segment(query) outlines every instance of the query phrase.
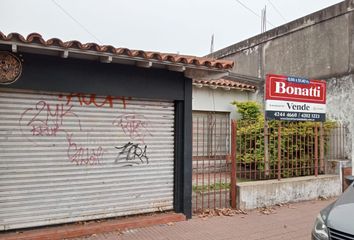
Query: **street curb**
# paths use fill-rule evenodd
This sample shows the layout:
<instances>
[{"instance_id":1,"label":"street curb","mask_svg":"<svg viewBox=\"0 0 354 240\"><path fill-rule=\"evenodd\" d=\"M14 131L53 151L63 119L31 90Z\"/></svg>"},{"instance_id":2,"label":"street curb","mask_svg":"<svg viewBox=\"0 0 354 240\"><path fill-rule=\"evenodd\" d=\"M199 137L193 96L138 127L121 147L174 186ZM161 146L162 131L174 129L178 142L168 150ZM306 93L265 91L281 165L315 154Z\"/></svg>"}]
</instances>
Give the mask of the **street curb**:
<instances>
[{"instance_id":1,"label":"street curb","mask_svg":"<svg viewBox=\"0 0 354 240\"><path fill-rule=\"evenodd\" d=\"M3 240L58 240L67 238L71 238L87 236L94 234L117 231L120 231L132 228L139 228L146 227L154 225L162 224L166 224L172 222L185 221L186 219L185 215L181 214L171 213L165 213L163 214L157 214L153 216L139 216L126 218L122 219L108 220L104 222L97 222L93 221L85 224L68 224L60 226L52 227L47 227L31 230L25 230L22 232L15 232L0 234L0 239Z\"/></svg>"}]
</instances>

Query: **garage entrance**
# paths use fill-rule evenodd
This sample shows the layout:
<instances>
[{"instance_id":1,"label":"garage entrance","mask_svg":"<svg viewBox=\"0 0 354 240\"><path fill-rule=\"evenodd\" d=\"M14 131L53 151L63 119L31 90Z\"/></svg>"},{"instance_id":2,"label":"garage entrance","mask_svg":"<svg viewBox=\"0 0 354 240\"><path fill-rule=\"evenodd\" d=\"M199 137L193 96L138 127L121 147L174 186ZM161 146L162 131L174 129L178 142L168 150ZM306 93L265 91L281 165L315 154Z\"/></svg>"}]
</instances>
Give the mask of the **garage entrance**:
<instances>
[{"instance_id":1,"label":"garage entrance","mask_svg":"<svg viewBox=\"0 0 354 240\"><path fill-rule=\"evenodd\" d=\"M175 109L173 101L128 98L116 96L100 96L93 94L48 92L13 89L0 89L0 220L0 230L4 230L55 224L168 210L174 209L174 141Z\"/></svg>"}]
</instances>

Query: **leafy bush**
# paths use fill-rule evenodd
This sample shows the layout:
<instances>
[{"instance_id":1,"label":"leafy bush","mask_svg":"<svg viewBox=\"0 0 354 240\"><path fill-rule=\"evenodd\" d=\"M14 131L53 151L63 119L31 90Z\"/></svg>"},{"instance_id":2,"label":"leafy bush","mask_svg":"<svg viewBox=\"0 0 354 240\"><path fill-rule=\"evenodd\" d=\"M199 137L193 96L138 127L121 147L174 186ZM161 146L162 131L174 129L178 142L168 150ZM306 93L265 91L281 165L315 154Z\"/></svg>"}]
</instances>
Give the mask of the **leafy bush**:
<instances>
[{"instance_id":1,"label":"leafy bush","mask_svg":"<svg viewBox=\"0 0 354 240\"><path fill-rule=\"evenodd\" d=\"M320 123L312 122L296 122L274 121L265 121L259 104L254 102L233 102L241 116L241 120L237 121L236 154L238 169L238 177L253 179L257 179L276 178L278 169L278 150L279 146L281 158L280 164L281 170L281 177L288 177L314 175L315 163L315 150L318 155L318 166L320 166L320 138L321 132ZM328 146L328 134L336 125L334 122L328 121L323 124L323 130L322 135L324 152ZM281 134L280 147L278 141L278 137L279 125ZM315 148L316 137L315 133L316 127L317 129L317 150ZM324 170L319 168L319 173Z\"/></svg>"},{"instance_id":2,"label":"leafy bush","mask_svg":"<svg viewBox=\"0 0 354 240\"><path fill-rule=\"evenodd\" d=\"M260 105L256 102L251 101L247 102L239 102L235 101L231 103L237 107L237 111L241 114L243 120L255 120L261 117L261 109Z\"/></svg>"}]
</instances>

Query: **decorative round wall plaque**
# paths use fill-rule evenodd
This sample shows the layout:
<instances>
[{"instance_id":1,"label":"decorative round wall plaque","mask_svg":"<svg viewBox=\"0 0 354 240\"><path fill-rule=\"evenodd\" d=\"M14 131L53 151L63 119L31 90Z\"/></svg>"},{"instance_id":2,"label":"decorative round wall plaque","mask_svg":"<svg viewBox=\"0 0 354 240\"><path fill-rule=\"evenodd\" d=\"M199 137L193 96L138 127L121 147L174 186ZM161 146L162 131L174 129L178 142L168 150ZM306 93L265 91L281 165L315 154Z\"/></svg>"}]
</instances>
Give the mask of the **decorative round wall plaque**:
<instances>
[{"instance_id":1,"label":"decorative round wall plaque","mask_svg":"<svg viewBox=\"0 0 354 240\"><path fill-rule=\"evenodd\" d=\"M9 84L13 83L20 77L22 70L22 66L21 62L16 56L9 52L0 51L0 84Z\"/></svg>"}]
</instances>

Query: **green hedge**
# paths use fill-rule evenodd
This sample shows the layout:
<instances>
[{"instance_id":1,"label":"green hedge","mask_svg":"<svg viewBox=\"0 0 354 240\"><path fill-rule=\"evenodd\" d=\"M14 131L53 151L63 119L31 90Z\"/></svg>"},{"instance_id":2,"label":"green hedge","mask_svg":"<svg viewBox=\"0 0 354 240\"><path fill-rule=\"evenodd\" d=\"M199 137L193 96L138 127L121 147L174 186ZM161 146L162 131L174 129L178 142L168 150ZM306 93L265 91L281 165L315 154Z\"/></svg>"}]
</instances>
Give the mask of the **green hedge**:
<instances>
[{"instance_id":1,"label":"green hedge","mask_svg":"<svg viewBox=\"0 0 354 240\"><path fill-rule=\"evenodd\" d=\"M272 178L277 178L278 154L278 134L279 124L281 124L281 176L284 177L314 175L315 143L315 129L317 126L318 132L318 159L320 156L320 123L310 122L299 122L271 121L265 122L260 105L255 102L233 102L241 116L241 120L237 120L237 134L236 141L237 149L236 154L239 167L238 172L242 177L242 171L251 173L248 175L244 173L243 177L255 179ZM335 122L328 121L323 124L323 130L324 152L327 148L329 131L336 126ZM265 123L268 127L268 161L265 161Z\"/></svg>"}]
</instances>

